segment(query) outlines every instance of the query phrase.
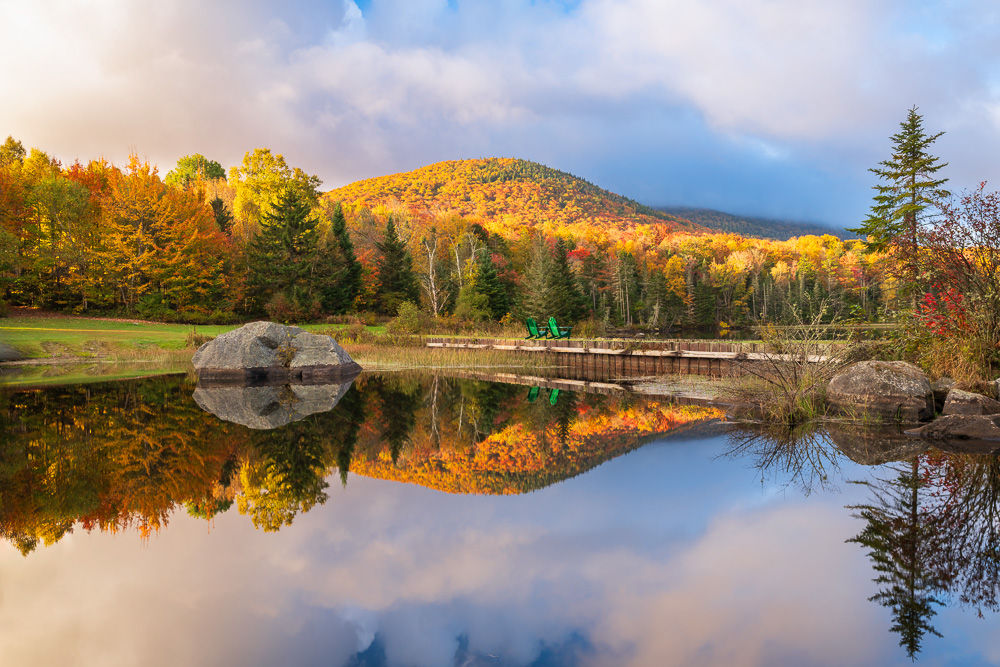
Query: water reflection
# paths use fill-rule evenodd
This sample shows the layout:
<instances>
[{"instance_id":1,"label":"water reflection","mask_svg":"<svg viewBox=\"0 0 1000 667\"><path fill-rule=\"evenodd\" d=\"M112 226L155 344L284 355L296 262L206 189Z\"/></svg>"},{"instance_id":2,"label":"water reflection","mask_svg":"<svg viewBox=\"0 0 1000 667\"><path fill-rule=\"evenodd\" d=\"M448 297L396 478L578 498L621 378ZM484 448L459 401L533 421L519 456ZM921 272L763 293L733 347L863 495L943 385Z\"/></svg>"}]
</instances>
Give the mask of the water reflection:
<instances>
[{"instance_id":1,"label":"water reflection","mask_svg":"<svg viewBox=\"0 0 1000 667\"><path fill-rule=\"evenodd\" d=\"M224 420L256 429L269 430L303 419L312 414L327 412L334 409L351 385L353 379L337 384L268 384L253 386L226 384L215 386L198 385L192 397L200 408Z\"/></svg>"},{"instance_id":2,"label":"water reflection","mask_svg":"<svg viewBox=\"0 0 1000 667\"><path fill-rule=\"evenodd\" d=\"M716 410L672 405L666 401L560 392L557 400L530 402L519 385L432 376L368 375L343 385L196 389L185 376L28 391L0 392L0 534L25 554L58 541L75 527L115 532L135 527L143 537L167 525L172 512L182 507L193 516L210 519L234 506L258 528L274 532L328 499L328 477L336 470L346 486L349 472L457 493L516 494L538 489L578 474L669 431L719 416Z\"/></svg>"},{"instance_id":3,"label":"water reflection","mask_svg":"<svg viewBox=\"0 0 1000 667\"><path fill-rule=\"evenodd\" d=\"M769 428L761 425L732 429L727 438L729 445L723 456L749 458L753 466L760 471L762 484L768 475L785 478L785 486L793 486L808 496L814 489L834 490L840 474L839 458L843 455L835 448L831 447L825 433L813 427L788 427Z\"/></svg>"},{"instance_id":4,"label":"water reflection","mask_svg":"<svg viewBox=\"0 0 1000 667\"><path fill-rule=\"evenodd\" d=\"M832 472L840 472L839 458L845 457L867 465L881 465L881 472L867 479L850 481L867 489L868 501L847 507L855 518L865 521L864 530L847 541L866 549L879 591L868 599L889 609L892 619L890 630L899 635L899 643L911 659L920 652L925 635L942 636L932 621L937 608L952 602L975 609L979 616L1000 610L997 597L1000 587L1000 459L994 453L968 454L929 449L930 444L889 429L836 428L831 430L812 427L797 430L735 429L729 436L728 456L748 457L763 475L781 475L808 495L814 488L828 488ZM989 452L997 443L979 443ZM962 449L975 448L975 443L965 442Z\"/></svg>"}]
</instances>

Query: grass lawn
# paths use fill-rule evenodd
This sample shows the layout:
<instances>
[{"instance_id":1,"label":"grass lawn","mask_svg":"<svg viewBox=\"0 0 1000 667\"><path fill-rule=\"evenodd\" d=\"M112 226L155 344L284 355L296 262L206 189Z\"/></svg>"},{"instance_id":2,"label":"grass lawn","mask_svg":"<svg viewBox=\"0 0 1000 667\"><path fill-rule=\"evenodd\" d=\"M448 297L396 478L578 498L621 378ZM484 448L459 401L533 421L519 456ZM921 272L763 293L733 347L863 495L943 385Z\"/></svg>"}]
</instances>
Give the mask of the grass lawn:
<instances>
[{"instance_id":1,"label":"grass lawn","mask_svg":"<svg viewBox=\"0 0 1000 667\"><path fill-rule=\"evenodd\" d=\"M32 317L18 316L0 319L0 341L13 346L30 358L72 357L91 358L109 357L139 359L145 356L158 356L163 352L183 350L189 347L188 338L192 333L213 337L234 329L240 325L193 325L137 322L71 317ZM347 325L315 324L301 326L307 330L335 330ZM384 326L366 327L374 334L384 333Z\"/></svg>"},{"instance_id":2,"label":"grass lawn","mask_svg":"<svg viewBox=\"0 0 1000 667\"><path fill-rule=\"evenodd\" d=\"M22 317L11 317L0 320L0 340L18 349L31 358L41 358L66 355L84 357L104 356L111 348L129 348L140 350L155 347L164 350L179 350L185 348L188 335L196 330L201 334L212 336L231 330L235 326L200 326L196 328L190 325L137 323L83 318L56 317L48 318Z\"/></svg>"}]
</instances>

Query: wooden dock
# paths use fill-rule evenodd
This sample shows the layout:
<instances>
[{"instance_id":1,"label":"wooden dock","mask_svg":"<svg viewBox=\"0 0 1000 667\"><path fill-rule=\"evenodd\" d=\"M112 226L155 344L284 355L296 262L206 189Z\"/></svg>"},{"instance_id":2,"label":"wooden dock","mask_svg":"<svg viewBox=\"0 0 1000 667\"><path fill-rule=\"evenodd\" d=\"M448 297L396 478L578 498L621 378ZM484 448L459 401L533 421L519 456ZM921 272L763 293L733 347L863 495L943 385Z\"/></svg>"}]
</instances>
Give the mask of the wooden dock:
<instances>
[{"instance_id":1,"label":"wooden dock","mask_svg":"<svg viewBox=\"0 0 1000 667\"><path fill-rule=\"evenodd\" d=\"M652 340L648 341L622 340L527 340L459 338L432 338L427 338L426 345L433 348L500 350L534 355L541 354L552 355L554 364L566 368L571 374L579 370L580 377L613 377L646 376L669 374L698 374L712 376L721 376L727 374L735 362L782 358L765 352L761 343L728 342L689 340ZM822 361L826 357L811 355L806 361Z\"/></svg>"}]
</instances>

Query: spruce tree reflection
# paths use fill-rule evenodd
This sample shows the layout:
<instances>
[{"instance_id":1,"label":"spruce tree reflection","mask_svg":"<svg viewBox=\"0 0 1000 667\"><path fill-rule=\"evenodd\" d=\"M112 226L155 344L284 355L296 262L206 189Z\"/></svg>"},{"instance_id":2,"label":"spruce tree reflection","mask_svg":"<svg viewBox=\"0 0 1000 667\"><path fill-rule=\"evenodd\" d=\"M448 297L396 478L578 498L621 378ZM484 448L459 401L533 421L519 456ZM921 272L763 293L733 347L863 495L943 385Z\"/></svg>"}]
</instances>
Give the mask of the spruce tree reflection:
<instances>
[{"instance_id":1,"label":"spruce tree reflection","mask_svg":"<svg viewBox=\"0 0 1000 667\"><path fill-rule=\"evenodd\" d=\"M941 637L930 621L936 613L934 606L944 604L938 595L946 590L948 583L940 556L942 543L940 516L929 510L931 488L927 476L920 473L920 457L914 457L910 462L889 467L897 473L895 477L859 483L869 488L873 499L869 504L849 507L857 512L854 516L868 522L863 531L849 541L866 547L874 569L879 574L874 580L879 586L879 592L869 599L890 609L893 621L890 631L900 634L899 642L912 660L920 650L923 637L928 633Z\"/></svg>"},{"instance_id":2,"label":"spruce tree reflection","mask_svg":"<svg viewBox=\"0 0 1000 667\"><path fill-rule=\"evenodd\" d=\"M243 492L238 499L239 512L250 516L254 525L267 531L274 531L291 524L298 512L305 512L328 499L326 476L335 463L340 469L341 482L345 484L359 429L365 418L365 399L353 386L344 395L334 410L315 414L270 431L254 431L251 441L252 453L245 461L240 471Z\"/></svg>"},{"instance_id":3,"label":"spruce tree reflection","mask_svg":"<svg viewBox=\"0 0 1000 667\"><path fill-rule=\"evenodd\" d=\"M360 429L367 417L366 394L353 386L342 398L335 409L323 417L329 421L327 427L329 440L329 444L336 452L335 460L342 486L346 487L348 476L355 447Z\"/></svg>"},{"instance_id":4,"label":"spruce tree reflection","mask_svg":"<svg viewBox=\"0 0 1000 667\"><path fill-rule=\"evenodd\" d=\"M420 404L422 395L420 384L415 381L406 381L400 378L381 377L373 384L374 395L378 402L378 409L384 425L382 433L382 441L389 445L391 460L395 464L416 423L416 411Z\"/></svg>"}]
</instances>

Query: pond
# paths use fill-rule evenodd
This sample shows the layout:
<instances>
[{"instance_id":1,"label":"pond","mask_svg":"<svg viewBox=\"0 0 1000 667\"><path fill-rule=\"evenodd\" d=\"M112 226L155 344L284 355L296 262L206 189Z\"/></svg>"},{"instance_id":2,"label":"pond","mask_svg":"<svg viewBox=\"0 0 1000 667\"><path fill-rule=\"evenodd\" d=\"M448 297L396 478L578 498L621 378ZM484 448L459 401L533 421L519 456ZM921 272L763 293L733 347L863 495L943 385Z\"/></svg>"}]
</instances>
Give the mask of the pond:
<instances>
[{"instance_id":1,"label":"pond","mask_svg":"<svg viewBox=\"0 0 1000 667\"><path fill-rule=\"evenodd\" d=\"M349 387L258 387L240 397L200 393L186 376L0 392L0 657L11 665L829 665L978 664L1000 663L996 618L1000 535L1000 463L994 455L923 451L894 436L803 434L793 439L731 429L716 409L612 391L608 396L514 378L504 383L436 375L362 374Z\"/></svg>"}]
</instances>

